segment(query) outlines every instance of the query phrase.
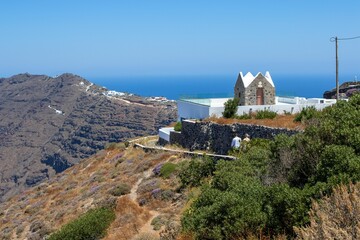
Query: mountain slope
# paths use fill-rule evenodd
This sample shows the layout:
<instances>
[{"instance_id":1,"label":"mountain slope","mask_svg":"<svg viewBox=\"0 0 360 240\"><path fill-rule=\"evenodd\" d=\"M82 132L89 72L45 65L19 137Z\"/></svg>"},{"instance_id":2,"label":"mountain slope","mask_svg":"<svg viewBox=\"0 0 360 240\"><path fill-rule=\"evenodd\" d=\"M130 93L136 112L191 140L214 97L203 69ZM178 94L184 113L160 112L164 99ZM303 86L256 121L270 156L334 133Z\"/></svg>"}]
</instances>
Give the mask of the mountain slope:
<instances>
[{"instance_id":1,"label":"mountain slope","mask_svg":"<svg viewBox=\"0 0 360 240\"><path fill-rule=\"evenodd\" d=\"M78 76L71 74L64 74L54 78L43 75L20 74L9 78L0 78L0 202L29 186L33 186L44 180L49 178L75 164L81 159L88 157L104 147L107 142L116 142L143 135L156 134L158 128L168 124L176 119L176 110L173 102L152 102L145 99L127 94L119 97L113 97L105 96L106 89L97 86Z\"/></svg>"},{"instance_id":2,"label":"mountain slope","mask_svg":"<svg viewBox=\"0 0 360 240\"><path fill-rule=\"evenodd\" d=\"M167 178L157 175L155 169L160 163L169 162L175 163L185 160L182 156L159 152L145 152L139 149L127 148L120 144L114 149L102 150L90 158L82 161L78 164L58 174L52 179L15 196L5 203L0 204L0 239L41 239L45 236L57 230L63 225L76 218L90 209L105 206L111 206L115 208L116 218L108 230L105 239L109 240L128 239L144 235L160 236L158 235L173 234L179 224L179 217L186 201L184 193L176 193L179 183L175 173ZM120 188L124 189L124 186L129 186L129 191L123 192L121 196L116 190ZM165 226L173 226L172 230Z\"/></svg>"}]
</instances>

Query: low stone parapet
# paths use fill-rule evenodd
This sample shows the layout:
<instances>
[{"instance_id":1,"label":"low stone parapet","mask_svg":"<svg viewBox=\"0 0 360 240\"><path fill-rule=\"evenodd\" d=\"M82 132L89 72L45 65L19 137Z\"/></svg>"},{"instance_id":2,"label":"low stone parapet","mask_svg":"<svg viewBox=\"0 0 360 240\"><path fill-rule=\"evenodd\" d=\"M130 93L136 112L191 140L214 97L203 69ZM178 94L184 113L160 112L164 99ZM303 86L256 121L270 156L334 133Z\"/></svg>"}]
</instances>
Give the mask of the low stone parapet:
<instances>
[{"instance_id":1,"label":"low stone parapet","mask_svg":"<svg viewBox=\"0 0 360 240\"><path fill-rule=\"evenodd\" d=\"M197 122L185 120L182 123L182 132L170 132L170 144L178 144L190 150L210 150L218 154L227 154L231 147L231 142L235 134L242 138L243 138L245 134L249 134L251 138L273 139L275 135L281 134L292 135L298 133L299 131L280 128L275 128L263 126L237 123L234 124L224 125L211 122Z\"/></svg>"}]
</instances>

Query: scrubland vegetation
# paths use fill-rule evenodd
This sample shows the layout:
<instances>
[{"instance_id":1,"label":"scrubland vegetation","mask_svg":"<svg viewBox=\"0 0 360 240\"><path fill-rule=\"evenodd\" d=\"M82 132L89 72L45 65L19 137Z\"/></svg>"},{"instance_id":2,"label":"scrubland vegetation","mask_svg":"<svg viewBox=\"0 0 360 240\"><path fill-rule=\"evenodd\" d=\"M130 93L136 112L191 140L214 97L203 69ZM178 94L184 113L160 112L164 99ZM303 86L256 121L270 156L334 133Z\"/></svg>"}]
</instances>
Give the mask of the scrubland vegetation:
<instances>
[{"instance_id":1,"label":"scrubland vegetation","mask_svg":"<svg viewBox=\"0 0 360 240\"><path fill-rule=\"evenodd\" d=\"M197 239L224 239L279 238L320 239L344 236L354 239L359 238L359 202L359 184L355 184L360 180L360 95L355 95L349 102L341 101L332 107L327 108L321 112L315 112L311 109L305 109L299 116L299 120L304 122L306 127L303 133L292 136L279 135L273 141L261 140L252 140L245 150L238 154L238 160L230 162L222 161L212 164L208 161L201 162L191 162L186 170L180 174L182 184L186 187L200 186L200 194L192 200L192 204L185 212L182 218L182 224L183 230Z\"/></svg>"}]
</instances>

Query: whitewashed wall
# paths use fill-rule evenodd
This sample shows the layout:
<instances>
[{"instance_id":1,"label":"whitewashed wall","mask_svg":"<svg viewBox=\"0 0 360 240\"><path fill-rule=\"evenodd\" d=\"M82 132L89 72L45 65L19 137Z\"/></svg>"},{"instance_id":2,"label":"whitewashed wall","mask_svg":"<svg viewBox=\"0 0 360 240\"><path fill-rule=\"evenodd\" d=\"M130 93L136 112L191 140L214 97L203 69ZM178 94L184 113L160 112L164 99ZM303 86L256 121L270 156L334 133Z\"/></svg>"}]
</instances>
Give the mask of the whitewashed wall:
<instances>
[{"instance_id":1,"label":"whitewashed wall","mask_svg":"<svg viewBox=\"0 0 360 240\"><path fill-rule=\"evenodd\" d=\"M179 100L177 101L178 113L178 119L180 120L181 118L190 119L203 119L209 117L209 109L210 107L208 106L196 103L194 103L186 101Z\"/></svg>"},{"instance_id":2,"label":"whitewashed wall","mask_svg":"<svg viewBox=\"0 0 360 240\"><path fill-rule=\"evenodd\" d=\"M159 131L159 137L167 141L168 143L170 140L170 132L175 130L174 129L173 127L168 127L166 128L161 128Z\"/></svg>"},{"instance_id":3,"label":"whitewashed wall","mask_svg":"<svg viewBox=\"0 0 360 240\"><path fill-rule=\"evenodd\" d=\"M243 106L239 106L237 113L239 115L248 114L250 111L255 112L261 110L269 110L275 112L279 114L284 114L285 111L293 114L296 113L301 112L301 110L307 107L314 106L316 109L321 110L336 103L336 100L311 99L305 100L302 98L296 98L292 100L288 97L289 102L297 102L297 104L281 104L279 101L277 105L261 105ZM224 110L224 103L229 99L207 99L207 105L185 101L179 100L178 103L178 119L202 119L207 118L211 116L221 117ZM320 101L324 101L326 103L320 103ZM285 101L285 98L280 100Z\"/></svg>"}]
</instances>

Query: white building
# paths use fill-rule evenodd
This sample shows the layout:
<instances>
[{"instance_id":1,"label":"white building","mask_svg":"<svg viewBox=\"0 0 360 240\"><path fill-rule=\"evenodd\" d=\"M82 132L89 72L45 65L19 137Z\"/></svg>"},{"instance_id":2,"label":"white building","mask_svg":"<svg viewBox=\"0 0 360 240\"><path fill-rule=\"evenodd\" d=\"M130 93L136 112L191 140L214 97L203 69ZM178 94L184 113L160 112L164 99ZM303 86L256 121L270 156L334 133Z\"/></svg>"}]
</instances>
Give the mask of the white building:
<instances>
[{"instance_id":1,"label":"white building","mask_svg":"<svg viewBox=\"0 0 360 240\"><path fill-rule=\"evenodd\" d=\"M281 97L275 96L275 104L271 105L258 105L238 106L237 114L240 115L247 114L250 112L255 112L261 110L269 110L275 112L279 114L290 113L294 114L295 113L301 112L302 109L312 106L321 111L325 107L333 105L337 101L334 99L314 98L290 97ZM221 117L224 110L224 103L231 98L218 98L214 99L183 99L177 101L178 109L178 119L203 119L207 118L211 116Z\"/></svg>"},{"instance_id":2,"label":"white building","mask_svg":"<svg viewBox=\"0 0 360 240\"><path fill-rule=\"evenodd\" d=\"M312 98L307 99L302 97L281 97L275 96L275 86L273 81L269 72L264 75L259 73L255 76L248 72L245 76L240 72L234 87L234 96L240 100L238 108L237 115L247 114L261 110L269 110L279 114L290 113L292 114L300 112L304 108L312 106L319 110L320 110L337 102L334 99ZM224 110L224 103L231 98L213 98L211 99L183 99L177 101L178 107L178 119L203 119L212 116L221 117Z\"/></svg>"}]
</instances>

